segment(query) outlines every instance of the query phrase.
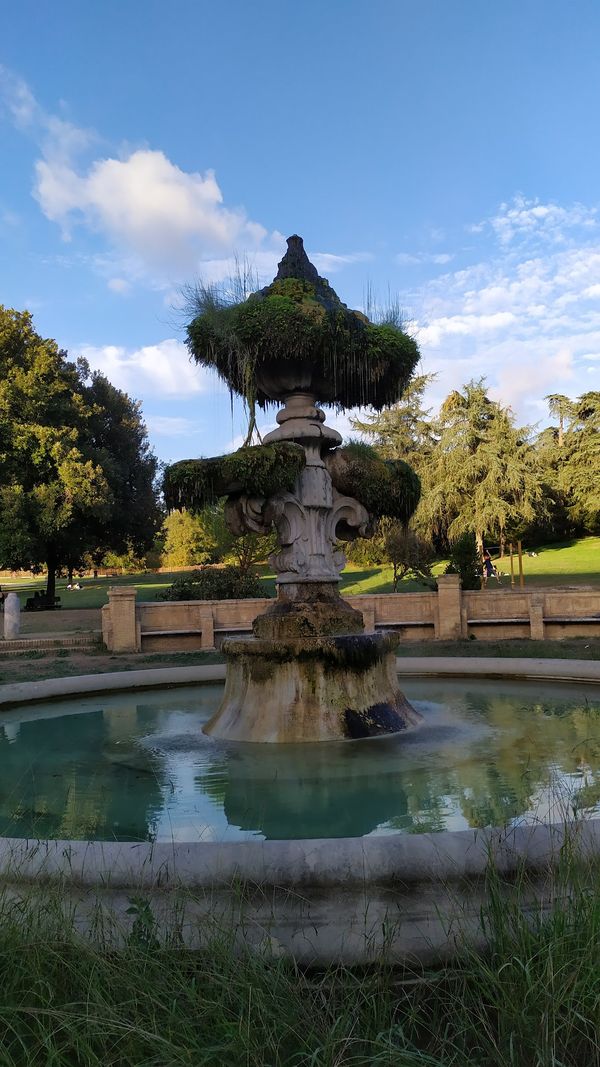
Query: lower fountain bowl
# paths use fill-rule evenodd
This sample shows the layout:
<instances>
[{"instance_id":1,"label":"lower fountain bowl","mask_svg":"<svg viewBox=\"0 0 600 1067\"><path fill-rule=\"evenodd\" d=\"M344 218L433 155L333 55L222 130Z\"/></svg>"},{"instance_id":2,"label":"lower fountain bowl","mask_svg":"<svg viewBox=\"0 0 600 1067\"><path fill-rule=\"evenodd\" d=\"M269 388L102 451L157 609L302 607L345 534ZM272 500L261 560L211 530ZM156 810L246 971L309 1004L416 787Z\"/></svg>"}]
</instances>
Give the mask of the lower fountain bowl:
<instances>
[{"instance_id":1,"label":"lower fountain bowl","mask_svg":"<svg viewBox=\"0 0 600 1067\"><path fill-rule=\"evenodd\" d=\"M275 641L261 638L231 639L224 642L222 649L227 659L227 675L224 696L219 709L204 728L206 733L221 739L265 743L298 743L362 738L397 733L421 721L421 716L407 700L398 685L395 651L398 639L394 634L377 633L304 638Z\"/></svg>"}]
</instances>

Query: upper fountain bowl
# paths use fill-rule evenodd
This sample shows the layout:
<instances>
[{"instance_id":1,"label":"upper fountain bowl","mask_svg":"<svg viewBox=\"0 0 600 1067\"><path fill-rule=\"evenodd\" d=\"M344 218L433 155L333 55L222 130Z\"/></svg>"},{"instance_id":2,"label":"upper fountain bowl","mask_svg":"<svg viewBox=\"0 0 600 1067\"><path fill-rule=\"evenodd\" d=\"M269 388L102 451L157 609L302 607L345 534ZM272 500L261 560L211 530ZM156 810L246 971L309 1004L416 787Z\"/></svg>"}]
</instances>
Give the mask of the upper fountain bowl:
<instances>
[{"instance_id":1,"label":"upper fountain bowl","mask_svg":"<svg viewBox=\"0 0 600 1067\"><path fill-rule=\"evenodd\" d=\"M193 357L203 366L214 368L232 391L255 401L262 407L279 402L298 390L311 394L318 400L345 409L367 404L378 410L395 402L403 394L420 356L417 345L392 318L373 324L363 313L349 309L308 259L300 236L294 235L287 239L288 249L271 284L236 304L214 288L199 286L194 295L195 316L188 327L188 345Z\"/></svg>"}]
</instances>

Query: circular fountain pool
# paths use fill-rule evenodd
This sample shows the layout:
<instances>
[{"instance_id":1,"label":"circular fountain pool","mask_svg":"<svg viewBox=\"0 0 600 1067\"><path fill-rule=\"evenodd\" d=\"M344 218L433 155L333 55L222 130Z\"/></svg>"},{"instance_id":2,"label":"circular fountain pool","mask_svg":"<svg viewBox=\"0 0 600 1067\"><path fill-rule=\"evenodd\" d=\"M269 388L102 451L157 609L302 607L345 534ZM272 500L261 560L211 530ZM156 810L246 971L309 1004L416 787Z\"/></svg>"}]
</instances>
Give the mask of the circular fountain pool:
<instances>
[{"instance_id":1,"label":"circular fountain pool","mask_svg":"<svg viewBox=\"0 0 600 1067\"><path fill-rule=\"evenodd\" d=\"M424 717L422 725L393 737L321 744L268 746L214 741L201 731L221 696L221 686L207 685L150 692L131 692L50 702L4 712L0 724L0 834L10 837L132 841L237 841L245 839L290 840L458 830L517 822L558 821L573 811L590 816L600 816L600 695L597 688L571 684L428 678L402 680L403 691Z\"/></svg>"}]
</instances>

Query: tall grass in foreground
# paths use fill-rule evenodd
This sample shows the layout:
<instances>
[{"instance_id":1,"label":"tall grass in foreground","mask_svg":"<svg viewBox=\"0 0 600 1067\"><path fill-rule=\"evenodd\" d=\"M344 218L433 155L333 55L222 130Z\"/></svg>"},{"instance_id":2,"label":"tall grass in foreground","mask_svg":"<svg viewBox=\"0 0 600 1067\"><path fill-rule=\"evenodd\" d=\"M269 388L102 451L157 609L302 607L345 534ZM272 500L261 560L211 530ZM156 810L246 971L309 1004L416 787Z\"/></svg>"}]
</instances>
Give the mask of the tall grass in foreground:
<instances>
[{"instance_id":1,"label":"tall grass in foreground","mask_svg":"<svg viewBox=\"0 0 600 1067\"><path fill-rule=\"evenodd\" d=\"M491 947L483 956L470 949L454 965L417 974L385 964L361 969L334 967L319 971L303 971L288 961L250 954L236 955L227 936L217 938L209 951L195 954L176 947L159 947L150 906L139 900L134 905L136 920L124 951L78 940L65 921L56 893L34 903L0 895L0 1066L5 1067L168 1067L182 1065L225 1067L368 1067L595 1067L600 1064L600 888L595 867L577 868L567 854L548 885L547 909L520 910L528 888L523 876L513 903L507 903L501 877L490 869L484 921Z\"/></svg>"}]
</instances>

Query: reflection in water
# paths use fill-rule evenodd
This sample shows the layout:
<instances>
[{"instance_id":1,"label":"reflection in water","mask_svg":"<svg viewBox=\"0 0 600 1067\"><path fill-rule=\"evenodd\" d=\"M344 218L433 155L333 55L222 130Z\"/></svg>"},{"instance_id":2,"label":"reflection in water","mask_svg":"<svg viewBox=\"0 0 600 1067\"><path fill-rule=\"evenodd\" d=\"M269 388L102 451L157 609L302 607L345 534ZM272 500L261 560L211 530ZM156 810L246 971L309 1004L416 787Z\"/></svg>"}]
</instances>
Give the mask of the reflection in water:
<instances>
[{"instance_id":1,"label":"reflection in water","mask_svg":"<svg viewBox=\"0 0 600 1067\"><path fill-rule=\"evenodd\" d=\"M232 840L258 836L273 839L349 836L399 832L415 833L503 824L514 820L561 819L568 813L600 814L600 695L591 687L479 681L403 680L403 688L425 717L422 725L402 735L354 742L280 746L220 743L201 732L220 697L220 686L90 698L4 713L0 725L0 833L12 836L137 840Z\"/></svg>"}]
</instances>

